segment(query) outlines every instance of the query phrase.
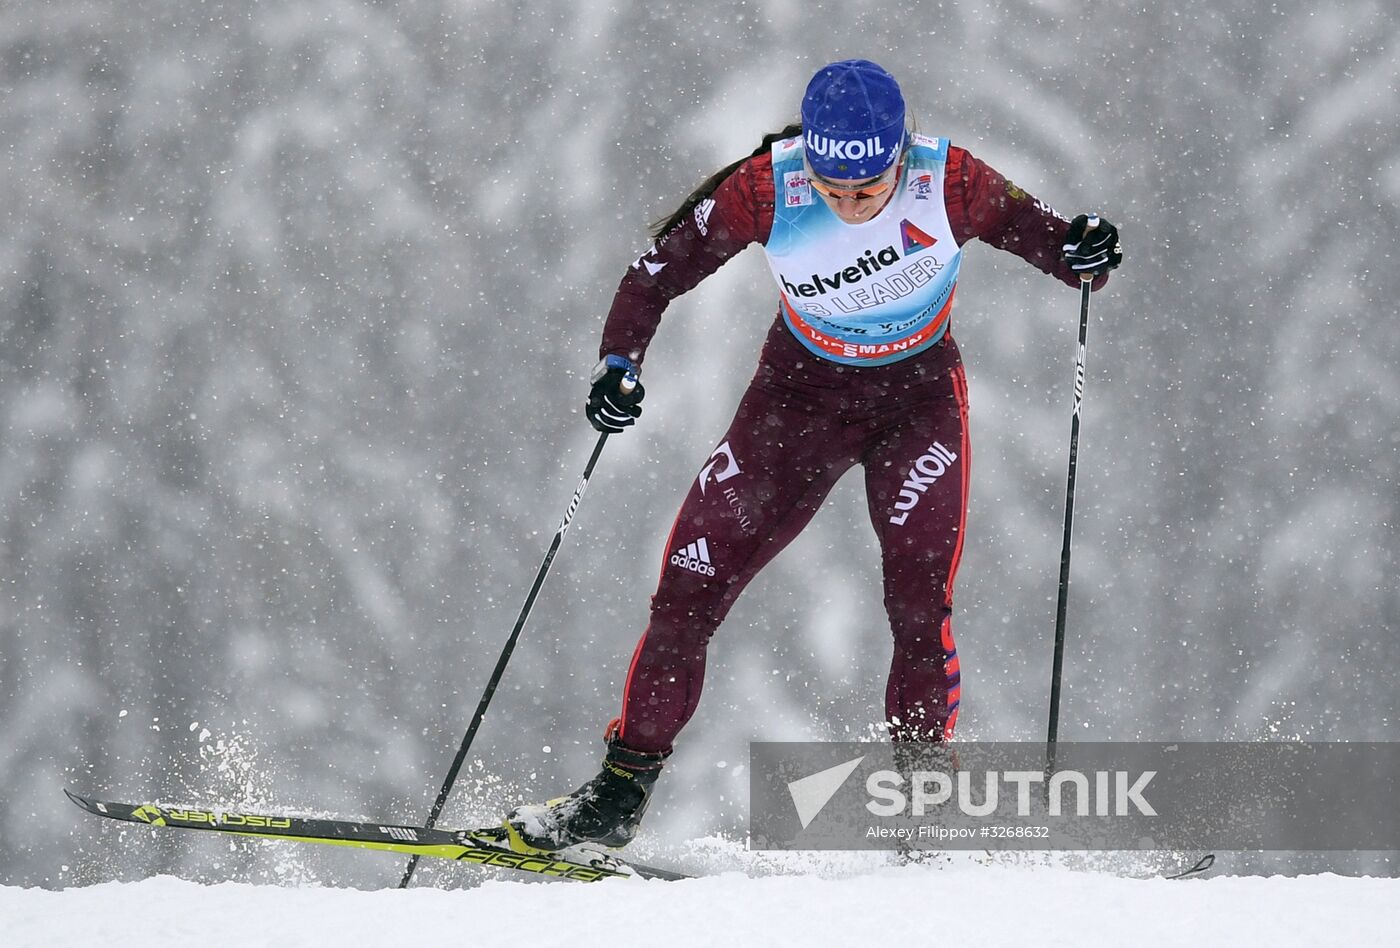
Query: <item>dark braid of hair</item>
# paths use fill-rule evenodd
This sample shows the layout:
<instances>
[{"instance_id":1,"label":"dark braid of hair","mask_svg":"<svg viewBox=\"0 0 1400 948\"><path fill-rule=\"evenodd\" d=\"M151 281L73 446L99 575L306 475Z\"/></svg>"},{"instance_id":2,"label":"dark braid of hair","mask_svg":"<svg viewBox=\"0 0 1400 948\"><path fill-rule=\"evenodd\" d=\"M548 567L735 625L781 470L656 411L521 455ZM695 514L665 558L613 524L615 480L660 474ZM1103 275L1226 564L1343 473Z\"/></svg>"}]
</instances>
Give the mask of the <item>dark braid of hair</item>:
<instances>
[{"instance_id":1,"label":"dark braid of hair","mask_svg":"<svg viewBox=\"0 0 1400 948\"><path fill-rule=\"evenodd\" d=\"M704 200L714 193L723 182L744 162L768 151L775 142L801 134L802 127L800 123L794 123L777 132L771 133L765 136L760 146L749 155L734 162L712 175L691 193L677 210L666 218L653 224L650 234L654 239L658 239L673 229Z\"/></svg>"}]
</instances>

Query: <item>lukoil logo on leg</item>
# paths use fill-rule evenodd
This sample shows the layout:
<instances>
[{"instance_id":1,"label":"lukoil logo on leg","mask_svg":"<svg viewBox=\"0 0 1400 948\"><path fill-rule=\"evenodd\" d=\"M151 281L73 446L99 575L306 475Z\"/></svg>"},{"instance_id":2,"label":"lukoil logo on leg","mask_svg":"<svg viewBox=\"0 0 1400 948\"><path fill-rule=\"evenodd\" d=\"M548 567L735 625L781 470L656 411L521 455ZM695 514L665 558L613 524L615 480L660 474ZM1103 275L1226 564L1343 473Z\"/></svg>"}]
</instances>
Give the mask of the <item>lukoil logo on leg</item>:
<instances>
[{"instance_id":1,"label":"lukoil logo on leg","mask_svg":"<svg viewBox=\"0 0 1400 948\"><path fill-rule=\"evenodd\" d=\"M917 506L923 495L957 460L957 456L939 442L935 442L914 463L901 489L899 499L894 506L899 513L890 517L889 522L895 525L904 525L910 512Z\"/></svg>"}]
</instances>

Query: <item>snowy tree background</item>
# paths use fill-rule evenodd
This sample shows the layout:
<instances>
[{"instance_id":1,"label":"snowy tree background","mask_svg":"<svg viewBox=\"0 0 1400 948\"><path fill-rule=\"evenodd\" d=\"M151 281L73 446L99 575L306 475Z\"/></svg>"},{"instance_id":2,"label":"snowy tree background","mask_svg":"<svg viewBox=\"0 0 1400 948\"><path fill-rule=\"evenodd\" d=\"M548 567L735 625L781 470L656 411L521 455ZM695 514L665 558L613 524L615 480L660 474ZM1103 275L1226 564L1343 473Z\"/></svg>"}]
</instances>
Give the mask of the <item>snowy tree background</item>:
<instances>
[{"instance_id":1,"label":"snowy tree background","mask_svg":"<svg viewBox=\"0 0 1400 948\"><path fill-rule=\"evenodd\" d=\"M1400 243L1400 17L1386 0L1126 4L1031 0L891 4L734 0L697 5L580 0L514 5L463 0L9 0L0 11L0 559L0 883L59 885L168 872L241 879L265 870L266 851L175 834L126 837L81 815L61 797L64 784L123 798L307 808L409 823L424 818L595 438L579 411L612 289L659 219L700 180L794 117L806 78L826 60L866 55L895 72L924 132L950 137L1066 213L1096 208L1121 225L1128 262L1093 304L1062 736L1067 739L1396 740L1400 711L1397 567ZM611 441L443 822L488 818L513 801L569 790L593 770L646 609L674 511L737 404L776 304L757 248L671 307L647 362L648 410L638 430ZM960 737L1004 740L1044 738L1078 295L1011 257L972 245L953 324L972 376L974 488L955 624L965 677ZM855 475L843 481L808 531L757 580L715 639L702 709L683 737L648 828L673 837L743 829L748 740L868 737L879 721L888 650L872 531ZM365 886L397 881L393 859L333 851L274 871Z\"/></svg>"}]
</instances>

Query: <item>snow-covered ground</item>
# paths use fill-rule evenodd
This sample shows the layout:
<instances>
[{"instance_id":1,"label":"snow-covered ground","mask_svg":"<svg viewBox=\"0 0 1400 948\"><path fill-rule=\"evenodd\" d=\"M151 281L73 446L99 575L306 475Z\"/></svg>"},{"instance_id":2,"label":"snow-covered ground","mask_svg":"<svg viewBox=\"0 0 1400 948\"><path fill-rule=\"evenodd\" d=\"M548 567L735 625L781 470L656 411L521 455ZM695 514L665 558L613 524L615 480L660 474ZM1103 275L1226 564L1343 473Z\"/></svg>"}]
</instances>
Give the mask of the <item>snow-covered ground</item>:
<instances>
[{"instance_id":1,"label":"snow-covered ground","mask_svg":"<svg viewBox=\"0 0 1400 948\"><path fill-rule=\"evenodd\" d=\"M857 857L843 875L827 864L808 874L749 875L733 871L685 882L531 883L493 880L471 889L358 890L312 886L287 887L224 883L208 885L167 877L54 891L0 887L0 943L9 948L100 945L109 948L268 946L530 945L797 946L940 945L1287 946L1394 944L1400 925L1400 880L1326 875L1299 877L1223 877L1177 881L1133 878L1050 865L1036 867L963 864L859 866Z\"/></svg>"}]
</instances>

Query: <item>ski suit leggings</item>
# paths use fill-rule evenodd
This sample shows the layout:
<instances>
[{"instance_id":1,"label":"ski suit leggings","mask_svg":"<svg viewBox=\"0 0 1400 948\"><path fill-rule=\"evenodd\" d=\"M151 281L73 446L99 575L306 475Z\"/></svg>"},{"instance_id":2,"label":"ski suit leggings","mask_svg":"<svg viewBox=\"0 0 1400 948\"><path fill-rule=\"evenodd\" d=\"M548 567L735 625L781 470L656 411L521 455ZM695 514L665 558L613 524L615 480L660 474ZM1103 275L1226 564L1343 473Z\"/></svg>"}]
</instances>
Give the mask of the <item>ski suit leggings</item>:
<instances>
[{"instance_id":1,"label":"ski suit leggings","mask_svg":"<svg viewBox=\"0 0 1400 948\"><path fill-rule=\"evenodd\" d=\"M959 667L950 625L953 583L963 543L968 487L967 389L965 372L951 337L910 359L878 367L844 367L810 355L777 324L727 433L703 464L684 501L668 541L647 628L636 649L626 681L619 732L623 744L640 751L667 751L699 704L709 640L749 581L807 525L836 481L856 463L864 468L869 512L881 548L885 604L893 635L893 654L884 704L893 739L936 741L952 736L959 699Z\"/></svg>"}]
</instances>

